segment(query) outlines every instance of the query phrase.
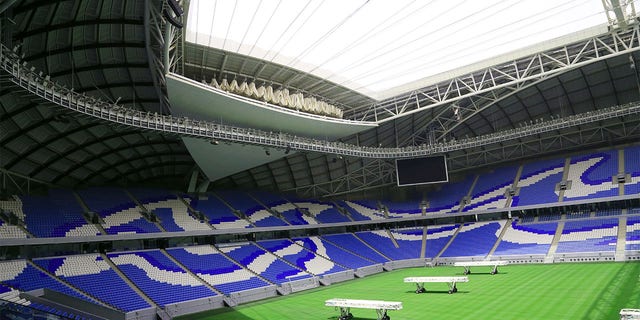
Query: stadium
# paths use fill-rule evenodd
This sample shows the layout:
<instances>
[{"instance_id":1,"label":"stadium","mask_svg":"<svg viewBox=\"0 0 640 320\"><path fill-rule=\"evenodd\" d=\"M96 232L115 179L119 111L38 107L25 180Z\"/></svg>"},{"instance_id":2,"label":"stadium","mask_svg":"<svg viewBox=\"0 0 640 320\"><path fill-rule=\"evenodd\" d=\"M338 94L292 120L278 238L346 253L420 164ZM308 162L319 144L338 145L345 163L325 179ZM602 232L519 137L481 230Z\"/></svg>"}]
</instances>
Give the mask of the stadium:
<instances>
[{"instance_id":1,"label":"stadium","mask_svg":"<svg viewBox=\"0 0 640 320\"><path fill-rule=\"evenodd\" d=\"M640 18L633 0L340 1L245 0L2 0L0 10L0 319L91 319L95 320L208 319L640 319L640 64Z\"/></svg>"}]
</instances>

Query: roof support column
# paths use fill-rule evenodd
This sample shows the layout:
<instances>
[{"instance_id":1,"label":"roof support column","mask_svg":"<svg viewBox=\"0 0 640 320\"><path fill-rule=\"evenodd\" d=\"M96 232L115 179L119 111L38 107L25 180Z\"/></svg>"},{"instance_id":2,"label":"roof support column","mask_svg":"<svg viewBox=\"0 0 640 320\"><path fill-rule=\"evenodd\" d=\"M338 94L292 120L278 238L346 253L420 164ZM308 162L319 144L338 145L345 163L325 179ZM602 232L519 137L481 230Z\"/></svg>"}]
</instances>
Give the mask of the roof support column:
<instances>
[{"instance_id":1,"label":"roof support column","mask_svg":"<svg viewBox=\"0 0 640 320\"><path fill-rule=\"evenodd\" d=\"M609 22L610 27L616 29L618 28L623 29L627 28L628 26L636 16L635 9L633 1L625 0L602 0L603 5Z\"/></svg>"},{"instance_id":2,"label":"roof support column","mask_svg":"<svg viewBox=\"0 0 640 320\"><path fill-rule=\"evenodd\" d=\"M16 0L6 0L1 4L0 5L0 14L4 13L4 12L14 4L18 1Z\"/></svg>"}]
</instances>

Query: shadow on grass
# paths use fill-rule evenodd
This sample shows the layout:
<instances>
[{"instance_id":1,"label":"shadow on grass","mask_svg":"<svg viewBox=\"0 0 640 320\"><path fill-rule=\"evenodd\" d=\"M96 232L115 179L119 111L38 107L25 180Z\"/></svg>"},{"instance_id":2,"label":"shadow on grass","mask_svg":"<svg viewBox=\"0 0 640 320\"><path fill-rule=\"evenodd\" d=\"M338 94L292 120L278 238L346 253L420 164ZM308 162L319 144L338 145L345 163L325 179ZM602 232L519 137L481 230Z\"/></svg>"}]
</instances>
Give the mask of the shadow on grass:
<instances>
[{"instance_id":1,"label":"shadow on grass","mask_svg":"<svg viewBox=\"0 0 640 320\"><path fill-rule=\"evenodd\" d=\"M420 295L435 294L451 294L447 291L449 290L427 290L424 292L419 294ZM453 294L466 294L470 292L468 291L464 291L457 289L459 290L455 293L450 293ZM415 295L419 295L417 293L415 293L415 290L411 290L409 291L405 291L405 293L410 293Z\"/></svg>"},{"instance_id":2,"label":"shadow on grass","mask_svg":"<svg viewBox=\"0 0 640 320\"><path fill-rule=\"evenodd\" d=\"M353 314L353 316L352 320L375 320L378 318L374 317L366 317L358 316L355 314ZM335 316L327 318L327 320L338 320L339 318L339 316ZM392 318L393 318L393 314L390 312L387 314Z\"/></svg>"},{"instance_id":3,"label":"shadow on grass","mask_svg":"<svg viewBox=\"0 0 640 320\"><path fill-rule=\"evenodd\" d=\"M175 318L181 320L191 320L214 319L237 320L255 320L252 318L244 315L238 312L233 308L227 307L223 307L225 308L216 309L182 316Z\"/></svg>"},{"instance_id":4,"label":"shadow on grass","mask_svg":"<svg viewBox=\"0 0 640 320\"><path fill-rule=\"evenodd\" d=\"M490 272L476 272L470 273L465 275L464 273L458 273L455 275L466 276L482 275L497 276L498 276L502 274L508 274L508 272L502 272L502 271L497 274L493 274Z\"/></svg>"},{"instance_id":5,"label":"shadow on grass","mask_svg":"<svg viewBox=\"0 0 640 320\"><path fill-rule=\"evenodd\" d=\"M638 299L640 301L640 294L638 291L638 286L640 283L638 276L640 273L640 263L634 262L625 262L625 267L621 268L603 290L595 301L598 301L587 310L586 315L589 319L615 319L618 315L619 310L625 308L636 308Z\"/></svg>"}]
</instances>

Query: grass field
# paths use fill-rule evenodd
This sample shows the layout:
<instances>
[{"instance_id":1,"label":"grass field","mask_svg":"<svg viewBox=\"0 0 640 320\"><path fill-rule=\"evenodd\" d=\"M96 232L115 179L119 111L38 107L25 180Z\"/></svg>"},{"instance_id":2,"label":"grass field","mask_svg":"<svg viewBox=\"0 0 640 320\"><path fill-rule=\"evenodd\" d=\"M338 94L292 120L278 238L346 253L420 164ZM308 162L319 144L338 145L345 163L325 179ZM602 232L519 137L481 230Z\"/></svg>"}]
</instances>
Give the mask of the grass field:
<instances>
[{"instance_id":1,"label":"grass field","mask_svg":"<svg viewBox=\"0 0 640 320\"><path fill-rule=\"evenodd\" d=\"M324 305L324 301L331 298L341 298L398 301L403 302L403 310L388 312L392 320L409 319L554 319L619 319L619 310L623 308L640 308L640 262L632 263L601 263L534 265L513 265L502 267L498 275L491 275L489 266L472 268L468 283L458 283L458 293L450 294L446 283L424 284L428 293L414 294L415 285L402 282L405 276L441 276L462 275L463 268L445 267L401 269L285 296L271 298L232 308L225 308L182 317L178 319L208 320L213 319L236 320L259 319L336 319L340 312ZM376 319L375 311L366 309L351 309L355 319Z\"/></svg>"}]
</instances>

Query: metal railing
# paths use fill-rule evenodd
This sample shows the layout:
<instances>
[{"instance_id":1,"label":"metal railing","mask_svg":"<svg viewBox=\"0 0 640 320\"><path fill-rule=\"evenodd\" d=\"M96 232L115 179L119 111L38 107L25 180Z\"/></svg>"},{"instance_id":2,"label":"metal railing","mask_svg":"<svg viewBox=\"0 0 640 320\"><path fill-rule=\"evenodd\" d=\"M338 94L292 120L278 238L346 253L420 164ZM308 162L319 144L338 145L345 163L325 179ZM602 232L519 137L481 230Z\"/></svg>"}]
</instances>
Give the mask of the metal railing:
<instances>
[{"instance_id":1,"label":"metal railing","mask_svg":"<svg viewBox=\"0 0 640 320\"><path fill-rule=\"evenodd\" d=\"M11 82L36 96L59 106L94 118L112 123L171 134L207 139L214 141L226 141L284 149L316 152L364 158L388 159L426 156L492 144L609 119L640 114L640 102L614 106L594 111L527 124L519 128L502 131L472 138L397 148L370 147L297 136L281 132L270 132L254 129L230 126L210 121L205 121L141 111L121 106L78 93L50 80L20 60L16 54L3 45L0 51L0 68L8 74Z\"/></svg>"}]
</instances>

